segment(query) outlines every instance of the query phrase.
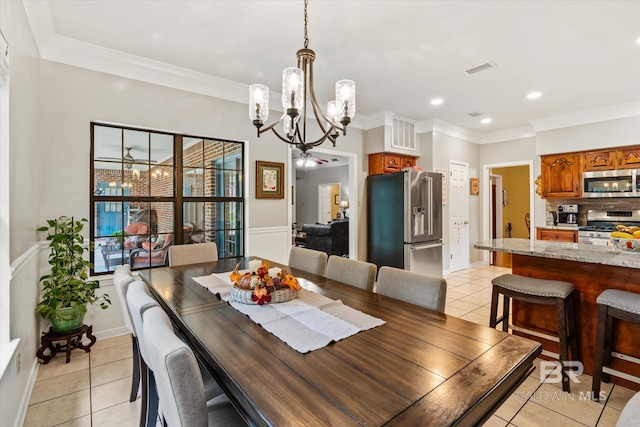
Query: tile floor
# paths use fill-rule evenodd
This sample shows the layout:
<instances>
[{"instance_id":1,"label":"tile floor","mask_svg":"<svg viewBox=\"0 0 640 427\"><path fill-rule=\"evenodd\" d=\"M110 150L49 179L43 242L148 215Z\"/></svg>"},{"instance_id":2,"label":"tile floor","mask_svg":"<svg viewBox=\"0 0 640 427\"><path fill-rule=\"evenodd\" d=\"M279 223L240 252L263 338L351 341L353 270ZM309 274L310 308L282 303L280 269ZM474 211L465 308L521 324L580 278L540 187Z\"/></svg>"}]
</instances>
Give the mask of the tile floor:
<instances>
[{"instance_id":1,"label":"tile floor","mask_svg":"<svg viewBox=\"0 0 640 427\"><path fill-rule=\"evenodd\" d=\"M128 402L132 373L131 344L128 335L100 340L93 346L90 353L74 350L69 364L65 363L64 357L56 356L46 365L40 365L25 421L24 427L67 426L71 427L100 426L136 427L139 421L140 399L133 403ZM484 426L516 426L520 427L539 426L614 426L621 410L634 392L619 386L602 385L607 398L599 404L579 395L590 391L591 377L586 375L580 377L581 383L573 385L573 394L564 393L557 384L541 383L539 376L540 363L537 359L537 369L499 409ZM448 286L446 313L488 326L491 290L491 278L511 270L492 266L482 266L453 273L446 277Z\"/></svg>"}]
</instances>

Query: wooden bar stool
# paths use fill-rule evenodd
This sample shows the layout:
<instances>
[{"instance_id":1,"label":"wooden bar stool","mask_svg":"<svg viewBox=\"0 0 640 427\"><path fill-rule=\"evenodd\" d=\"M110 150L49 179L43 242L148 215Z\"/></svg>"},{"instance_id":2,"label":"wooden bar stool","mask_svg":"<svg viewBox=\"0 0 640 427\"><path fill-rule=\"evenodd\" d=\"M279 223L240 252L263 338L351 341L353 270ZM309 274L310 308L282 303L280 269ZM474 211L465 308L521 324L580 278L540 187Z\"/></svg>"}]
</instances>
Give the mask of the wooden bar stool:
<instances>
[{"instance_id":1,"label":"wooden bar stool","mask_svg":"<svg viewBox=\"0 0 640 427\"><path fill-rule=\"evenodd\" d=\"M571 294L574 289L574 285L567 282L534 278L510 274L504 274L493 279L492 300L491 304L490 327L495 328L498 323L503 322L503 331L507 332L509 324L510 298L524 302L547 305L555 305L557 310L558 324L558 336L560 351L559 358L561 362L569 362L569 344L571 348L571 360L579 360L578 347L576 338L575 321ZM570 391L569 379L563 366L562 372L563 380L563 391ZM503 294L503 316L497 317L499 294Z\"/></svg>"},{"instance_id":2,"label":"wooden bar stool","mask_svg":"<svg viewBox=\"0 0 640 427\"><path fill-rule=\"evenodd\" d=\"M610 367L613 336L613 318L640 324L640 294L620 290L608 289L603 292L597 297L596 301L598 305L598 319L596 337L595 359L592 385L593 399L598 402L601 385L601 381L609 382L611 374L616 375L615 373L605 373L602 369Z\"/></svg>"}]
</instances>

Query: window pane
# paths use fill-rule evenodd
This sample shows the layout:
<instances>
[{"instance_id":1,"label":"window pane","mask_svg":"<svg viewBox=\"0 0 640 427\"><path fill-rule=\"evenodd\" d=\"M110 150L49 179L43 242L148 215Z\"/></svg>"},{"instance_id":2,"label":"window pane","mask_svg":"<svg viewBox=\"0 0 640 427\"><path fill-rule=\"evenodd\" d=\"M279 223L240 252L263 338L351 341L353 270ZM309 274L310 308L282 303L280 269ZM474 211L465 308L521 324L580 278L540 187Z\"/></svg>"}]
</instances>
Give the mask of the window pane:
<instances>
[{"instance_id":1,"label":"window pane","mask_svg":"<svg viewBox=\"0 0 640 427\"><path fill-rule=\"evenodd\" d=\"M243 202L227 202L227 210L226 214L228 219L228 223L230 224L230 228L240 229L244 228L243 215Z\"/></svg>"},{"instance_id":2,"label":"window pane","mask_svg":"<svg viewBox=\"0 0 640 427\"><path fill-rule=\"evenodd\" d=\"M185 168L183 172L183 196L188 197L203 197L204 195L203 175L204 173L203 169Z\"/></svg>"},{"instance_id":3,"label":"window pane","mask_svg":"<svg viewBox=\"0 0 640 427\"><path fill-rule=\"evenodd\" d=\"M135 130L123 129L123 140L124 156L123 160L126 164L141 163L139 164L149 163L149 139L150 137L149 132Z\"/></svg>"},{"instance_id":4,"label":"window pane","mask_svg":"<svg viewBox=\"0 0 640 427\"><path fill-rule=\"evenodd\" d=\"M243 188L242 183L242 177L241 172L237 171L224 171L224 196L229 197L242 197L242 192Z\"/></svg>"},{"instance_id":5,"label":"window pane","mask_svg":"<svg viewBox=\"0 0 640 427\"><path fill-rule=\"evenodd\" d=\"M96 196L103 196L108 195L105 190L106 188L120 186L122 179L121 163L99 162L94 162L94 185L93 194Z\"/></svg>"},{"instance_id":6,"label":"window pane","mask_svg":"<svg viewBox=\"0 0 640 427\"><path fill-rule=\"evenodd\" d=\"M224 148L224 143L219 141L205 140L204 151L205 167L212 168L221 168L223 158Z\"/></svg>"},{"instance_id":7,"label":"window pane","mask_svg":"<svg viewBox=\"0 0 640 427\"><path fill-rule=\"evenodd\" d=\"M186 226L187 223L192 232L204 231L204 208L205 202L184 202L183 205L183 221Z\"/></svg>"},{"instance_id":8,"label":"window pane","mask_svg":"<svg viewBox=\"0 0 640 427\"><path fill-rule=\"evenodd\" d=\"M168 249L173 243L173 233L158 234L154 239L154 240L143 245L143 248L131 252L129 261L132 268L136 269L168 265Z\"/></svg>"},{"instance_id":9,"label":"window pane","mask_svg":"<svg viewBox=\"0 0 640 427\"><path fill-rule=\"evenodd\" d=\"M160 234L169 233L173 233L174 229L174 203L170 202L151 202L151 210L154 211L157 219L157 233Z\"/></svg>"},{"instance_id":10,"label":"window pane","mask_svg":"<svg viewBox=\"0 0 640 427\"><path fill-rule=\"evenodd\" d=\"M225 158L223 167L226 169L241 170L243 169L242 160L242 144L236 143L226 142L224 149L224 156Z\"/></svg>"},{"instance_id":11,"label":"window pane","mask_svg":"<svg viewBox=\"0 0 640 427\"><path fill-rule=\"evenodd\" d=\"M151 169L150 178L151 196L155 196L172 197L174 194L174 186L173 167L156 166Z\"/></svg>"},{"instance_id":12,"label":"window pane","mask_svg":"<svg viewBox=\"0 0 640 427\"><path fill-rule=\"evenodd\" d=\"M150 160L151 164L156 164L174 167L174 160L173 148L174 144L174 136L172 135L155 133L151 133L150 138L151 147Z\"/></svg>"},{"instance_id":13,"label":"window pane","mask_svg":"<svg viewBox=\"0 0 640 427\"><path fill-rule=\"evenodd\" d=\"M94 154L95 160L111 160L120 163L122 160L123 153L122 142L122 129L118 128L103 126L94 126Z\"/></svg>"},{"instance_id":14,"label":"window pane","mask_svg":"<svg viewBox=\"0 0 640 427\"><path fill-rule=\"evenodd\" d=\"M207 197L211 197L222 196L221 192L222 190L222 185L218 185L218 181L220 181L221 177L221 171L214 169L204 169L204 195Z\"/></svg>"},{"instance_id":15,"label":"window pane","mask_svg":"<svg viewBox=\"0 0 640 427\"><path fill-rule=\"evenodd\" d=\"M148 165L132 165L131 169L126 168L126 164L125 163L124 178L125 187L128 189L128 195L133 196L144 197L149 196L149 170Z\"/></svg>"},{"instance_id":16,"label":"window pane","mask_svg":"<svg viewBox=\"0 0 640 427\"><path fill-rule=\"evenodd\" d=\"M241 230L228 230L221 233L224 239L222 247L218 244L218 252L222 253L221 257L231 257L238 256L243 253L242 243L243 241L243 234Z\"/></svg>"},{"instance_id":17,"label":"window pane","mask_svg":"<svg viewBox=\"0 0 640 427\"><path fill-rule=\"evenodd\" d=\"M200 138L183 137L183 165L186 167L194 167L203 168L203 140Z\"/></svg>"}]
</instances>

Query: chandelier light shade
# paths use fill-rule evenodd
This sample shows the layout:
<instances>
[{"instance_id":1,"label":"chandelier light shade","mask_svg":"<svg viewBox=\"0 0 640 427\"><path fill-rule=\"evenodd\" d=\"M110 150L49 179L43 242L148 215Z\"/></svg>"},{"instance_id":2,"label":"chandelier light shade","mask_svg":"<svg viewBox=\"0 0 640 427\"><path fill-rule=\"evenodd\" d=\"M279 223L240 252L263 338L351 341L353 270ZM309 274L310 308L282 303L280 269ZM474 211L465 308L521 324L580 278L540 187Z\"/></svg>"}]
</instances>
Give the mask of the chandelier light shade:
<instances>
[{"instance_id":1,"label":"chandelier light shade","mask_svg":"<svg viewBox=\"0 0 640 427\"><path fill-rule=\"evenodd\" d=\"M297 67L284 68L282 78L282 102L284 113L277 121L263 128L268 117L269 101L269 90L267 86L259 84L250 85L249 102L249 116L257 130L257 137L270 130L281 140L298 148L304 153L328 139L334 144L341 133L346 136L346 129L356 112L355 97L355 83L351 80L341 80L336 83L336 99L328 103L326 113L322 111L317 101L313 85L313 63L315 59L315 52L308 48L307 24L308 20L307 9L309 0L304 0L304 48L297 51ZM307 109L310 106L321 135L315 140L307 140ZM279 122L283 122L283 134L279 133L275 127Z\"/></svg>"},{"instance_id":2,"label":"chandelier light shade","mask_svg":"<svg viewBox=\"0 0 640 427\"><path fill-rule=\"evenodd\" d=\"M258 122L261 126L268 118L269 112L269 90L267 86L260 84L255 84L250 86L249 116L256 126Z\"/></svg>"}]
</instances>

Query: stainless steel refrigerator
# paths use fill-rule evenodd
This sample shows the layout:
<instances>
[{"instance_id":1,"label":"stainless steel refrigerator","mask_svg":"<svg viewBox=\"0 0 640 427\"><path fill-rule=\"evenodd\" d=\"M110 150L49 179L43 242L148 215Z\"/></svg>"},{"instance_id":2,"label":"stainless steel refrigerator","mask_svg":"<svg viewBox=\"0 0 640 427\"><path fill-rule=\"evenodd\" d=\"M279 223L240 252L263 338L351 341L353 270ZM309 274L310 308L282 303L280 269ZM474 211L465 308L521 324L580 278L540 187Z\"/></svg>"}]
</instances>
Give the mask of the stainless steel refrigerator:
<instances>
[{"instance_id":1,"label":"stainless steel refrigerator","mask_svg":"<svg viewBox=\"0 0 640 427\"><path fill-rule=\"evenodd\" d=\"M367 181L368 253L368 261L380 266L391 266L442 278L442 174L409 169L402 172L368 176Z\"/></svg>"}]
</instances>

